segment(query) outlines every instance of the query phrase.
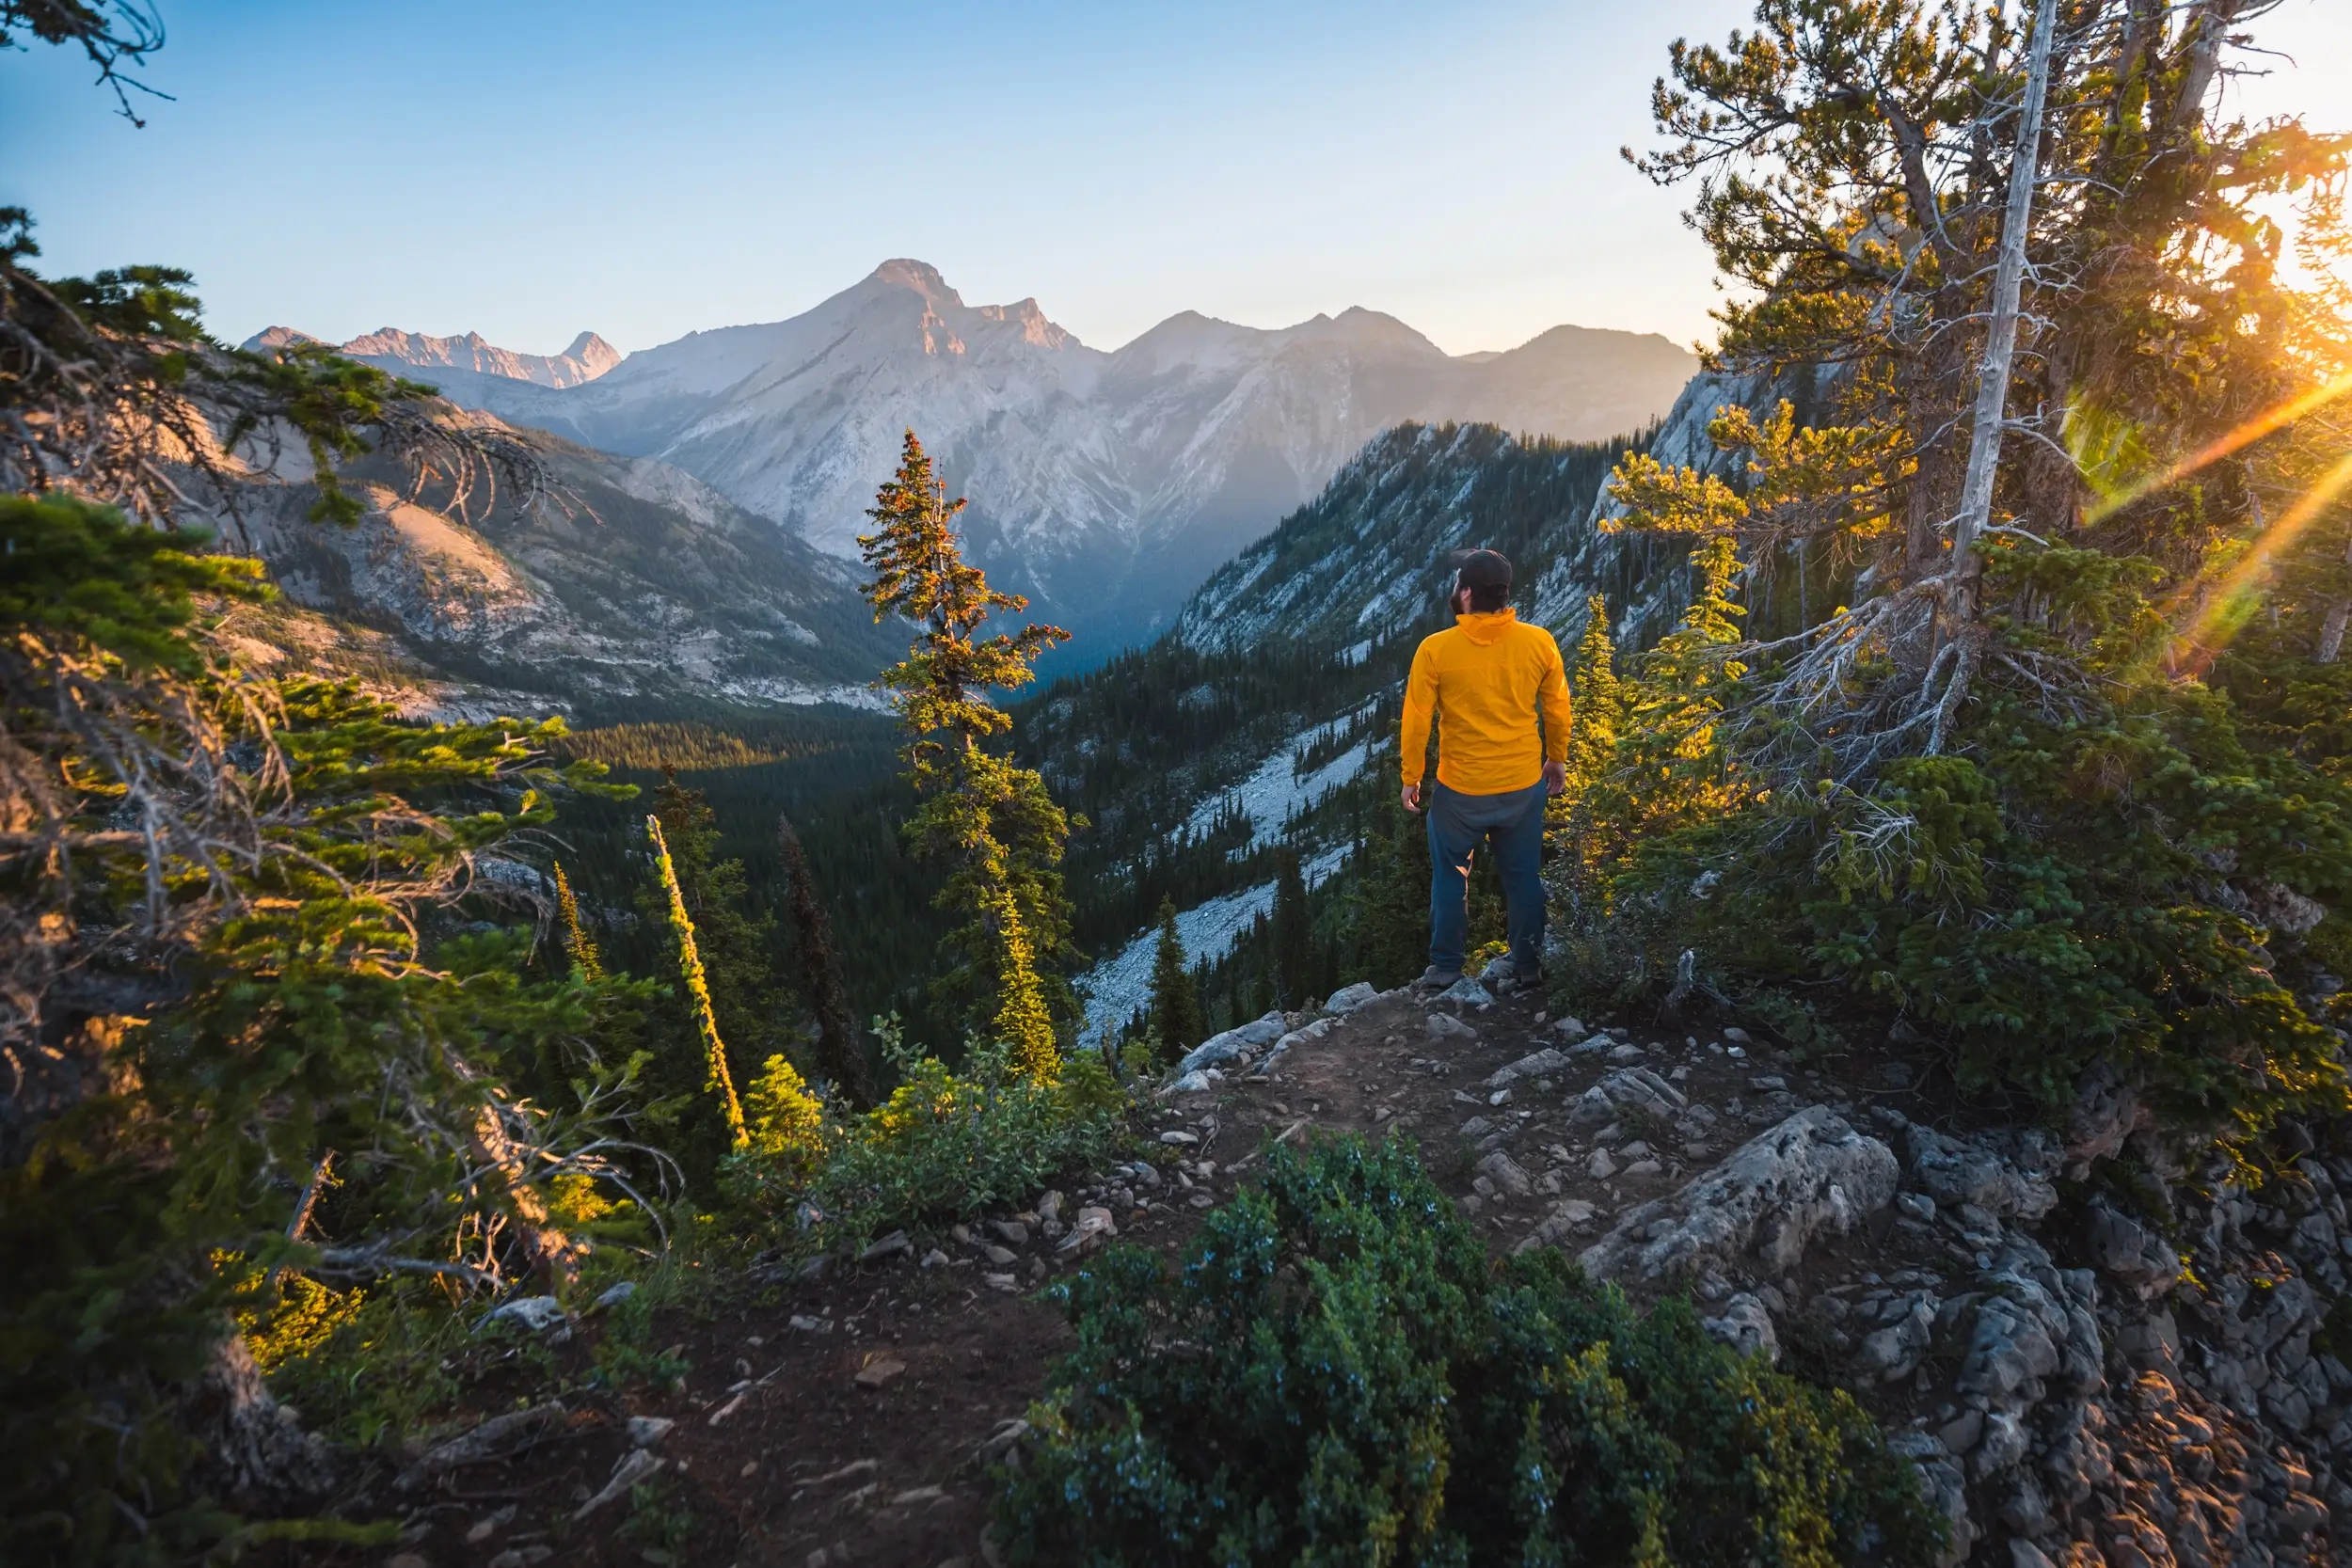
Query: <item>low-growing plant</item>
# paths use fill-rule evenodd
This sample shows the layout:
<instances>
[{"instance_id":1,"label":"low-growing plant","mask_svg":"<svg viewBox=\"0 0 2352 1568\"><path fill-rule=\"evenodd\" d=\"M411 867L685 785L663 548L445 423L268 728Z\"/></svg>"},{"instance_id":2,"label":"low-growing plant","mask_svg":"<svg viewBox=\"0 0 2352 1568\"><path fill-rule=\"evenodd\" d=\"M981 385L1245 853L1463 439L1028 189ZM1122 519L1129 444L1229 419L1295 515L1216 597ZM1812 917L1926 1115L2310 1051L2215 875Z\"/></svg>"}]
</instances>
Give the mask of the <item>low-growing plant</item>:
<instances>
[{"instance_id":1,"label":"low-growing plant","mask_svg":"<svg viewBox=\"0 0 2352 1568\"><path fill-rule=\"evenodd\" d=\"M999 1042L975 1042L959 1069L908 1047L895 1016L873 1025L899 1085L881 1105L862 1116L827 1122L824 1162L813 1178L800 1160L768 1156L758 1145L730 1163L730 1185L748 1208L777 1214L813 1211L830 1236L867 1236L921 1220L968 1217L994 1205L1028 1198L1058 1172L1107 1157L1125 1134L1126 1096L1097 1053L1074 1051L1061 1060L1057 1077L1041 1080L1020 1069L1013 1051Z\"/></svg>"},{"instance_id":2,"label":"low-growing plant","mask_svg":"<svg viewBox=\"0 0 2352 1568\"><path fill-rule=\"evenodd\" d=\"M1805 1384L1709 1338L1685 1299L1644 1314L1549 1251L1494 1261L1427 1177L1408 1144L1348 1138L1268 1152L1265 1186L1211 1212L1174 1273L1148 1251L1118 1247L1056 1291L1079 1341L1031 1418L1040 1440L1021 1466L1001 1472L995 1528L1009 1561L1042 1564L1625 1564L1895 1565L1931 1561L1941 1536L1912 1470L1849 1394Z\"/></svg>"}]
</instances>

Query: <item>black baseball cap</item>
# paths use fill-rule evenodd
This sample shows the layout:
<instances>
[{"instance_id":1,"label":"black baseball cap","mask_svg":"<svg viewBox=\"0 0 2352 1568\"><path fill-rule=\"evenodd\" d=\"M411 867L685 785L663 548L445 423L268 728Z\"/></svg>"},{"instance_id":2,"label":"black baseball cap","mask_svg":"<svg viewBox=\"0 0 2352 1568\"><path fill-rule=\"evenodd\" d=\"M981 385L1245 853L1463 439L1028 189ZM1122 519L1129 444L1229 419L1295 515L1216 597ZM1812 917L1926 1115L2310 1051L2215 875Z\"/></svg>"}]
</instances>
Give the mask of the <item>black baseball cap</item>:
<instances>
[{"instance_id":1,"label":"black baseball cap","mask_svg":"<svg viewBox=\"0 0 2352 1568\"><path fill-rule=\"evenodd\" d=\"M1498 551L1483 547L1454 553L1450 561L1455 569L1455 591L1462 589L1508 590L1512 584L1513 569L1510 561Z\"/></svg>"}]
</instances>

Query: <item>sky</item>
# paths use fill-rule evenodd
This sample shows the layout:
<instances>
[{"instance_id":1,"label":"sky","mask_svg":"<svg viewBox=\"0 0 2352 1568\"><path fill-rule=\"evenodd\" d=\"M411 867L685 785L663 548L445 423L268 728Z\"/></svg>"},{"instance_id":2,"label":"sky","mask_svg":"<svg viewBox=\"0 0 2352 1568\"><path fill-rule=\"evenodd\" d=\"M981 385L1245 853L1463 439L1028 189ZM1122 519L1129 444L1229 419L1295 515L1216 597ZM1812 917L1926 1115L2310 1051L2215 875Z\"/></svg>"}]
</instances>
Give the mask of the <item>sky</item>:
<instances>
[{"instance_id":1,"label":"sky","mask_svg":"<svg viewBox=\"0 0 2352 1568\"><path fill-rule=\"evenodd\" d=\"M717 1L664 8L594 0L157 0L170 40L143 75L172 101L144 101L144 131L114 116L85 65L52 49L0 57L0 202L33 210L46 270L65 274L132 261L170 261L196 273L213 331L232 341L278 323L338 341L388 325L553 353L587 328L631 351L697 329L796 315L897 255L933 262L970 304L1031 298L1086 342L1112 349L1182 309L1267 327L1359 305L1399 316L1452 353L1509 348L1561 322L1705 338L1715 293L1708 256L1679 220L1686 193L1654 188L1617 155L1648 143L1647 94L1673 38L1720 39L1750 14L1751 0L1206 0L1140 6L1117 0L899 0L892 5ZM2352 2L2284 0L2257 36L2296 57L2230 87L2237 105L2352 130Z\"/></svg>"}]
</instances>

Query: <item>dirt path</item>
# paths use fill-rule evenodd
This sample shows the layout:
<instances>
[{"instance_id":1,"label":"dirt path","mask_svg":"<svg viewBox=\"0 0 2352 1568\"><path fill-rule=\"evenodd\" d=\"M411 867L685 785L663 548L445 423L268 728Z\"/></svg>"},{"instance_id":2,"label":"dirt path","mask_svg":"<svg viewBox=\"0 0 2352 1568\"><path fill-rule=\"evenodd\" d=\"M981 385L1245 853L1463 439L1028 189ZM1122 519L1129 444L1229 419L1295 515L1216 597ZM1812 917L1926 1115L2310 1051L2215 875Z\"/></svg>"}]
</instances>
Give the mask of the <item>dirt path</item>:
<instances>
[{"instance_id":1,"label":"dirt path","mask_svg":"<svg viewBox=\"0 0 2352 1568\"><path fill-rule=\"evenodd\" d=\"M1296 1037L1265 1072L1163 1100L1150 1127L1155 1157L1147 1171L1105 1170L1033 1211L910 1241L905 1251L811 1279L751 1288L706 1321L665 1315L658 1332L692 1364L684 1390L580 1402L551 1437L516 1459L457 1470L411 1504L413 1528L388 1568L531 1568L539 1561L833 1567L845 1563L944 1567L982 1562L986 1500L976 1454L1037 1396L1069 1336L1035 1288L1082 1264L1057 1247L1082 1204L1108 1209L1120 1240L1178 1252L1203 1211L1248 1180L1266 1142L1322 1131L1415 1137L1433 1174L1499 1251L1549 1223L1548 1238L1574 1249L1599 1236L1624 1209L1671 1192L1754 1134L1805 1105L1826 1102L1864 1125L1869 1107L1851 1087L1767 1058L1735 1030L1671 1037L1549 1018L1533 995L1441 1004L1395 991ZM1883 1221L1816 1273L1827 1320L1883 1313L1939 1254L1965 1251L1920 1225L1899 1232ZM635 1464L661 1463L644 1504L622 1495L576 1524L571 1517L629 1459L631 1417L673 1422ZM1648 1101L1603 1116L1586 1093L1603 1080L1638 1083ZM1934 1397L1925 1383L1899 1389L1894 1415ZM1832 1353L1854 1341L1832 1324Z\"/></svg>"}]
</instances>

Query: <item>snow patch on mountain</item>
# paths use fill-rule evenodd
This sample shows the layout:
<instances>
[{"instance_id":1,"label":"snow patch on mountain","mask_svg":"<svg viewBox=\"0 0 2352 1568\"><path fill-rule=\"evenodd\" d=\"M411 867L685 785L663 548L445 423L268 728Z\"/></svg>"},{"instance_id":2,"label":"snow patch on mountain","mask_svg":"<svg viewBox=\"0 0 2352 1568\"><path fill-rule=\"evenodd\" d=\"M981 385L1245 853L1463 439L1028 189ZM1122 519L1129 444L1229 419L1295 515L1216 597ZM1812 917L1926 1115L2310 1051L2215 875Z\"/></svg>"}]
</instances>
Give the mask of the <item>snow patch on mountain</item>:
<instances>
[{"instance_id":1,"label":"snow patch on mountain","mask_svg":"<svg viewBox=\"0 0 2352 1568\"><path fill-rule=\"evenodd\" d=\"M1186 834L1203 834L1227 815L1238 810L1251 825L1251 840L1234 852L1237 859L1278 842L1294 817L1311 808L1332 792L1356 778L1367 760L1369 742L1360 739L1336 756L1309 770L1301 772L1298 759L1341 733L1359 715L1351 714L1320 724L1296 736L1273 753L1240 784L1199 801L1185 824Z\"/></svg>"},{"instance_id":2,"label":"snow patch on mountain","mask_svg":"<svg viewBox=\"0 0 2352 1568\"><path fill-rule=\"evenodd\" d=\"M1152 971L1158 939L1157 929L1149 929L1133 939L1118 955L1095 965L1075 982L1087 1007L1081 1037L1099 1048L1149 1002ZM1277 884L1271 880L1208 900L1176 915L1178 933L1189 963L1219 959L1231 953L1240 938L1272 909ZM1351 851L1346 846L1324 850L1301 864L1301 876L1311 891L1342 868Z\"/></svg>"}]
</instances>

